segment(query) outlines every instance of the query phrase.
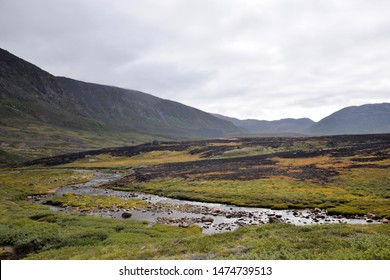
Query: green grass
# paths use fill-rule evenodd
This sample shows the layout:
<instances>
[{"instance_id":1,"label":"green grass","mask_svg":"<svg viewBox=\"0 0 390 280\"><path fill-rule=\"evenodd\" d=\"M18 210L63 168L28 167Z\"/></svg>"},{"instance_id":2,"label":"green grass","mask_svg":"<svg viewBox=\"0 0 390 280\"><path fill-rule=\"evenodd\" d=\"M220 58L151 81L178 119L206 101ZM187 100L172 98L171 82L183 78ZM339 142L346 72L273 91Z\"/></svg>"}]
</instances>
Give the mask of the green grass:
<instances>
[{"instance_id":1,"label":"green grass","mask_svg":"<svg viewBox=\"0 0 390 280\"><path fill-rule=\"evenodd\" d=\"M77 236L82 245L72 243L62 247L50 249L37 254L28 255L27 259L280 259L390 259L390 249L388 245L390 241L390 227L386 225L372 225L368 226L356 225L331 225L302 227L283 224L241 228L234 232L214 235L210 236L200 235L196 228L191 228L186 230L159 225L147 229L124 223L119 233L113 225L100 229L89 230L89 235L81 234Z\"/></svg>"},{"instance_id":2,"label":"green grass","mask_svg":"<svg viewBox=\"0 0 390 280\"><path fill-rule=\"evenodd\" d=\"M39 170L0 170L1 194L0 217L0 248L13 247L17 258L34 259L390 259L390 225L323 225L302 227L284 224L273 224L241 228L234 232L209 236L201 234L201 228L194 226L183 228L158 224L151 227L145 222L130 219L120 220L50 211L43 205L28 203L25 199L30 195L46 193L61 185L78 183L87 180L90 175L67 170L53 170L43 169ZM113 201L87 196L76 197L89 206L108 205ZM76 200L71 194L68 203Z\"/></svg>"},{"instance_id":3,"label":"green grass","mask_svg":"<svg viewBox=\"0 0 390 280\"><path fill-rule=\"evenodd\" d=\"M92 178L93 175L89 173L81 173L76 171L55 169L14 169L12 170L0 170L0 200L3 202L9 201L18 202L23 202L26 197L30 195L43 194L53 191L57 188L69 184L75 184L85 182Z\"/></svg>"},{"instance_id":4,"label":"green grass","mask_svg":"<svg viewBox=\"0 0 390 280\"><path fill-rule=\"evenodd\" d=\"M88 158L75 162L64 168L40 168L6 169L0 170L0 258L6 256L5 252L14 251L14 258L35 259L320 259L390 259L390 224L352 225L343 224L325 225L297 226L286 224L271 224L245 227L232 232L205 236L197 225L186 228L157 224L150 226L147 222L131 219L119 220L89 216L83 212L103 209L128 209L145 205L144 201L85 195L67 194L61 197L50 198L46 201L59 206L70 206L80 214L50 211L46 205L28 203L26 199L31 196L53 192L60 186L80 183L90 179L92 174L73 171L69 168L110 168L125 172L126 168L140 166L192 160L197 160L199 155L190 155L187 151L177 152L162 151L145 153L132 157L114 157L103 155ZM389 159L360 163L347 158L324 157L299 158L297 159L275 158L276 167L294 171L303 166L314 164L320 168L335 168L340 174L331 178L327 183L314 180L297 180L286 176L244 181L222 180L188 180L165 178L142 183L136 183L112 187L118 189L142 191L176 198L280 209L313 207L326 208L330 214L363 215L371 212L380 217L390 218L390 174L388 170ZM17 140L6 147L0 156L9 160L20 152L36 156L65 148L57 141L48 143L47 150L29 150L32 144ZM306 149L317 148L325 144L314 140L307 143L298 142L289 147L269 148L253 147L226 152L222 157L243 156L292 149ZM85 140L97 143L99 137L81 135L68 135L73 139ZM31 137L38 139L44 132L36 127L37 133ZM76 141L71 143L72 149L78 145ZM59 146L51 151L54 142ZM11 133L23 133L19 130Z\"/></svg>"},{"instance_id":5,"label":"green grass","mask_svg":"<svg viewBox=\"0 0 390 280\"><path fill-rule=\"evenodd\" d=\"M0 166L4 167L10 164L19 164L26 161L49 156L110 147L114 147L129 146L149 142L155 139L160 140L167 140L166 138L133 132L109 132L90 130L85 130L74 128L62 128L39 122L32 121L28 123L25 121L18 121L13 119L0 124L0 141L1 145L0 154Z\"/></svg>"}]
</instances>

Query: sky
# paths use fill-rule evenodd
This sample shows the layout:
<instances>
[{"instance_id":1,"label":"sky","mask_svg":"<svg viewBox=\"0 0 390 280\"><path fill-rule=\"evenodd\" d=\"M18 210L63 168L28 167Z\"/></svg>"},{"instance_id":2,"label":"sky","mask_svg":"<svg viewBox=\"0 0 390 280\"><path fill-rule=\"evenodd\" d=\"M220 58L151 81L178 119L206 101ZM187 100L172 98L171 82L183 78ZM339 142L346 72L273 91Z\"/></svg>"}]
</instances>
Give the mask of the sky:
<instances>
[{"instance_id":1,"label":"sky","mask_svg":"<svg viewBox=\"0 0 390 280\"><path fill-rule=\"evenodd\" d=\"M307 117L317 121L344 107L372 103L390 102L390 1L384 0L184 0L0 0L0 47L34 64L56 76L64 76L80 80L138 90L163 98L179 102L205 111L242 119L270 120Z\"/></svg>"}]
</instances>

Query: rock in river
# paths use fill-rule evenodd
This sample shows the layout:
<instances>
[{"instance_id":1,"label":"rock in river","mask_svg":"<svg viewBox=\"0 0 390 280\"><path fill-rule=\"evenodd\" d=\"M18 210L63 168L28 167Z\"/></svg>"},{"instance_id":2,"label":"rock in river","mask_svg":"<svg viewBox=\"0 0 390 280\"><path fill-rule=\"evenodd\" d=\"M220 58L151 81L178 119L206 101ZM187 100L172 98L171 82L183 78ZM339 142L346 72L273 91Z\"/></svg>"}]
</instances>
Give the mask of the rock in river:
<instances>
[{"instance_id":1,"label":"rock in river","mask_svg":"<svg viewBox=\"0 0 390 280\"><path fill-rule=\"evenodd\" d=\"M204 216L201 218L201 222L206 223L211 223L215 220L211 217Z\"/></svg>"},{"instance_id":2,"label":"rock in river","mask_svg":"<svg viewBox=\"0 0 390 280\"><path fill-rule=\"evenodd\" d=\"M123 217L121 218L128 219L126 218L131 218L132 216L132 214L128 212L123 212L121 216Z\"/></svg>"}]
</instances>

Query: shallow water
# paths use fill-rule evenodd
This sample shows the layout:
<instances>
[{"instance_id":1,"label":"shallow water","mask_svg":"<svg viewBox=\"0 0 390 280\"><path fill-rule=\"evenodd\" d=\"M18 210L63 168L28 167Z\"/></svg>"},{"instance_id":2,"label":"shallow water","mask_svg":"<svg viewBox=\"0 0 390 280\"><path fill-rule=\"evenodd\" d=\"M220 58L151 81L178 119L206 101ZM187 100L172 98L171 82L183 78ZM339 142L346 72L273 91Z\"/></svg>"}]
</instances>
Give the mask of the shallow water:
<instances>
[{"instance_id":1,"label":"shallow water","mask_svg":"<svg viewBox=\"0 0 390 280\"><path fill-rule=\"evenodd\" d=\"M174 199L143 193L123 191L118 191L102 188L95 187L118 179L123 175L112 173L105 173L97 171L85 170L78 170L81 172L93 172L95 177L89 182L61 187L57 190L55 195L60 196L66 193L85 194L103 196L115 196L122 199L130 199L135 198L144 200L148 202L148 206L141 209L120 209L111 210L105 209L92 212L82 212L89 215L122 219L123 212L131 213L131 219L147 220L151 225L157 222L185 227L195 224L203 228L203 232L209 234L234 230L241 226L261 224L273 222L282 222L297 225L324 224L337 223L360 224L367 224L366 218L347 218L339 216L336 217L327 215L325 210L318 209L282 210L275 210L263 208L243 207L214 203L209 203ZM49 206L52 210L70 212L76 212L71 208L65 208L54 206Z\"/></svg>"}]
</instances>

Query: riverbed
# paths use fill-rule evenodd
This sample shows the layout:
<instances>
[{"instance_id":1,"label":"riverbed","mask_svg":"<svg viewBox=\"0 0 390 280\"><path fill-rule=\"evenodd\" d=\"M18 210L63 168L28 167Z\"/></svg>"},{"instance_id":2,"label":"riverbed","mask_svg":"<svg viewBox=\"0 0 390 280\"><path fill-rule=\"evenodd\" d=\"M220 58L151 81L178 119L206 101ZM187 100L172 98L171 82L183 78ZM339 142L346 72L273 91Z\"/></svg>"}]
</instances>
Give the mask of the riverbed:
<instances>
[{"instance_id":1,"label":"riverbed","mask_svg":"<svg viewBox=\"0 0 390 280\"><path fill-rule=\"evenodd\" d=\"M136 192L122 191L118 191L101 187L106 183L112 182L121 178L123 176L118 173L109 173L92 170L77 170L80 172L94 172L94 178L87 182L79 184L69 185L58 188L54 194L34 198L30 200L41 203L49 196L61 196L67 193L82 194L102 196L114 196L125 200L130 199L141 199L147 202L146 206L141 208L123 209L104 209L82 212L83 214L120 219L135 219L147 221L151 225L156 223L160 223L184 227L195 225L199 226L203 229L203 233L210 234L231 231L243 226L270 223L286 223L303 226L306 225L340 223L356 224L379 223L367 217L359 217L349 218L342 216L331 216L323 209L315 209L275 210L263 208L245 207L215 203L211 203L181 200L154 195ZM62 211L72 213L76 213L79 211L71 207L63 207L48 205L53 211Z\"/></svg>"}]
</instances>

